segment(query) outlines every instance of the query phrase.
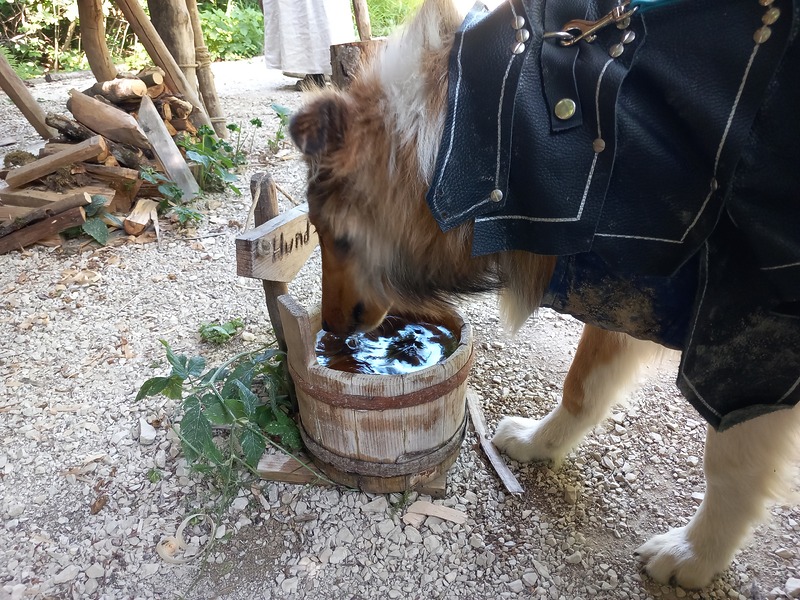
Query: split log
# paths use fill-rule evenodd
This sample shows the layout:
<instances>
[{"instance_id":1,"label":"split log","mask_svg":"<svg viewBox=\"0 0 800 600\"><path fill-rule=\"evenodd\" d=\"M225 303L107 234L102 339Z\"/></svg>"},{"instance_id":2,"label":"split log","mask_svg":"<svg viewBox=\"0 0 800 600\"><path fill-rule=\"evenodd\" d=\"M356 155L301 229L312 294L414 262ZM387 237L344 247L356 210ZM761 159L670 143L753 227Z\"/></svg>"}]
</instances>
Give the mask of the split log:
<instances>
[{"instance_id":1,"label":"split log","mask_svg":"<svg viewBox=\"0 0 800 600\"><path fill-rule=\"evenodd\" d=\"M44 112L25 85L8 62L4 55L0 52L0 87L4 91L42 138L47 139L55 136L55 131L46 125Z\"/></svg>"},{"instance_id":2,"label":"split log","mask_svg":"<svg viewBox=\"0 0 800 600\"><path fill-rule=\"evenodd\" d=\"M147 227L151 221L157 222L158 218L157 212L158 202L150 199L143 198L138 201L134 209L123 222L123 226L126 233L130 235L140 235Z\"/></svg>"},{"instance_id":3,"label":"split log","mask_svg":"<svg viewBox=\"0 0 800 600\"><path fill-rule=\"evenodd\" d=\"M162 83L162 84L153 85L148 87L146 92L148 96L152 99L158 98L165 93L167 89L166 85Z\"/></svg>"},{"instance_id":4,"label":"split log","mask_svg":"<svg viewBox=\"0 0 800 600\"><path fill-rule=\"evenodd\" d=\"M81 225L85 222L86 218L83 207L79 206L27 226L4 237L0 238L0 255L15 249L21 249L42 239L50 237L66 229Z\"/></svg>"},{"instance_id":5,"label":"split log","mask_svg":"<svg viewBox=\"0 0 800 600\"><path fill-rule=\"evenodd\" d=\"M182 131L187 131L192 134L196 134L198 130L191 121L187 118L177 118L168 122L175 132L176 133L172 133L173 136L177 134L177 132Z\"/></svg>"},{"instance_id":6,"label":"split log","mask_svg":"<svg viewBox=\"0 0 800 600\"><path fill-rule=\"evenodd\" d=\"M173 96L165 98L165 104L168 104L172 112L173 118L188 118L193 111L193 105L190 103Z\"/></svg>"},{"instance_id":7,"label":"split log","mask_svg":"<svg viewBox=\"0 0 800 600\"><path fill-rule=\"evenodd\" d=\"M77 5L80 22L81 40L90 68L97 81L105 81L112 80L117 76L117 71L114 65L106 43L105 26L105 19L102 8L102 0L78 0Z\"/></svg>"},{"instance_id":8,"label":"split log","mask_svg":"<svg viewBox=\"0 0 800 600\"><path fill-rule=\"evenodd\" d=\"M1 227L0 228L0 239L35 222L43 220L74 208L84 206L91 203L91 198L89 194L83 193L62 195L62 199L51 203L47 206L32 210L23 217Z\"/></svg>"},{"instance_id":9,"label":"split log","mask_svg":"<svg viewBox=\"0 0 800 600\"><path fill-rule=\"evenodd\" d=\"M70 93L72 101L71 112L79 122L111 140L144 149L149 149L149 142L135 119L127 113L116 107L106 105L73 89Z\"/></svg>"},{"instance_id":10,"label":"split log","mask_svg":"<svg viewBox=\"0 0 800 600\"><path fill-rule=\"evenodd\" d=\"M95 136L54 155L39 159L27 165L11 170L5 180L11 188L18 187L51 173L60 167L89 159L108 152L108 148L103 138L99 136Z\"/></svg>"},{"instance_id":11,"label":"split log","mask_svg":"<svg viewBox=\"0 0 800 600\"><path fill-rule=\"evenodd\" d=\"M139 121L152 146L153 150L163 166L167 175L183 192L182 201L189 201L200 193L200 189L177 146L167 130L151 99L145 95L142 101L139 117Z\"/></svg>"},{"instance_id":12,"label":"split log","mask_svg":"<svg viewBox=\"0 0 800 600\"><path fill-rule=\"evenodd\" d=\"M7 205L13 205L18 207L33 208L46 207L57 201L61 200L65 197L64 193L28 188L21 188L19 189L0 189L0 200ZM71 189L67 193L71 195L83 193L87 193L91 196L97 194L113 197L115 191L106 185L89 185Z\"/></svg>"},{"instance_id":13,"label":"split log","mask_svg":"<svg viewBox=\"0 0 800 600\"><path fill-rule=\"evenodd\" d=\"M116 5L120 8L126 19L156 65L164 71L165 82L172 92L181 94L198 109L194 119L197 124L202 124L212 127L211 122L197 94L186 78L137 0L115 0Z\"/></svg>"},{"instance_id":14,"label":"split log","mask_svg":"<svg viewBox=\"0 0 800 600\"><path fill-rule=\"evenodd\" d=\"M379 39L333 45L330 47L332 72L331 80L334 85L341 89L348 88L352 80L358 73L364 63L373 57L384 42Z\"/></svg>"},{"instance_id":15,"label":"split log","mask_svg":"<svg viewBox=\"0 0 800 600\"><path fill-rule=\"evenodd\" d=\"M155 70L150 70L138 73L137 77L145 83L148 88L151 87L163 85L165 80L162 72Z\"/></svg>"},{"instance_id":16,"label":"split log","mask_svg":"<svg viewBox=\"0 0 800 600\"><path fill-rule=\"evenodd\" d=\"M139 176L139 172L128 168L85 164L86 172L110 186L114 191L113 197L108 207L108 211L126 213L130 211L134 201L143 183Z\"/></svg>"},{"instance_id":17,"label":"split log","mask_svg":"<svg viewBox=\"0 0 800 600\"><path fill-rule=\"evenodd\" d=\"M170 136L173 137L177 135L178 131L172 124L171 122L165 119L163 121L166 128Z\"/></svg>"},{"instance_id":18,"label":"split log","mask_svg":"<svg viewBox=\"0 0 800 600\"><path fill-rule=\"evenodd\" d=\"M99 95L114 104L118 104L125 101L139 99L147 93L148 87L142 80L131 78L121 78L103 82L98 82L92 85L89 89L89 95Z\"/></svg>"},{"instance_id":19,"label":"split log","mask_svg":"<svg viewBox=\"0 0 800 600\"><path fill-rule=\"evenodd\" d=\"M60 132L64 136L77 140L84 140L98 134L83 125L65 116L49 112L46 116L46 123ZM134 169L138 169L153 166L151 162L145 157L140 149L130 146L106 140L109 149L112 155L123 166Z\"/></svg>"},{"instance_id":20,"label":"split log","mask_svg":"<svg viewBox=\"0 0 800 600\"><path fill-rule=\"evenodd\" d=\"M9 205L7 205L0 203L0 222L21 218L33 209L32 208Z\"/></svg>"}]
</instances>

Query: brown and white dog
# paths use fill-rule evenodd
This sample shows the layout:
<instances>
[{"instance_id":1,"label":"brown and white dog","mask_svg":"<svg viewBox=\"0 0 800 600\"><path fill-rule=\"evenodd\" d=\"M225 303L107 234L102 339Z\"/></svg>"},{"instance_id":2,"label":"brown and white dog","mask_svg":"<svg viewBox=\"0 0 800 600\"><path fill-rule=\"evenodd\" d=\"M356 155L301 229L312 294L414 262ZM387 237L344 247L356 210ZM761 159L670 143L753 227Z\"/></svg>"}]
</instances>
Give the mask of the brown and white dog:
<instances>
[{"instance_id":1,"label":"brown and white dog","mask_svg":"<svg viewBox=\"0 0 800 600\"><path fill-rule=\"evenodd\" d=\"M341 334L377 327L389 310L435 314L454 298L491 289L500 289L503 314L511 327L519 327L537 308L554 269L555 258L516 251L476 257L471 255L472 223L442 233L425 201L442 133L447 95L448 56L463 15L447 0L427 0L402 35L394 37L345 92L330 90L317 92L294 117L289 131L309 164L308 200L310 220L318 231L322 252L323 287L322 314L325 329ZM728 565L756 521L763 516L765 503L787 487L789 465L800 426L800 407L755 418L721 433L708 428L704 464L708 491L690 523L647 540L637 551L648 573L657 580L692 588L705 586ZM519 461L561 460L637 380L640 366L658 351L656 344L586 325L564 386L562 403L542 420L506 416L500 423L492 441L507 455Z\"/></svg>"}]
</instances>

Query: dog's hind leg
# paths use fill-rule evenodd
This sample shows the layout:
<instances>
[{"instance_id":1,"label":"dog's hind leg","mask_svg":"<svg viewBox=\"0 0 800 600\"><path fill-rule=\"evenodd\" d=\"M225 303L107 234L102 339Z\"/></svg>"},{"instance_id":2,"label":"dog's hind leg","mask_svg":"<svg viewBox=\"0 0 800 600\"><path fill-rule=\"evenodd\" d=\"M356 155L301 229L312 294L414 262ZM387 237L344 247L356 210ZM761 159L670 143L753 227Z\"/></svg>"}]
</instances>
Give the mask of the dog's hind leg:
<instances>
[{"instance_id":1,"label":"dog's hind leg","mask_svg":"<svg viewBox=\"0 0 800 600\"><path fill-rule=\"evenodd\" d=\"M687 525L653 537L635 551L650 575L662 583L673 582L685 588L698 588L707 585L716 574L727 568L735 553L746 538L754 524L764 516L766 501L780 497L789 487L789 472L800 432L800 406L789 410L782 410L742 423L720 434L709 427L706 442L704 464L707 486L703 501L694 516Z\"/></svg>"},{"instance_id":2,"label":"dog's hind leg","mask_svg":"<svg viewBox=\"0 0 800 600\"><path fill-rule=\"evenodd\" d=\"M541 420L518 417L505 417L499 424L492 442L502 451L515 460L526 462L537 460L551 460L557 463L574 447L578 444L587 432L604 418L613 404L619 401L637 379L642 365L655 356L659 348L655 344L634 339L624 334L604 330L585 324L582 336L565 382L562 403Z\"/></svg>"}]
</instances>

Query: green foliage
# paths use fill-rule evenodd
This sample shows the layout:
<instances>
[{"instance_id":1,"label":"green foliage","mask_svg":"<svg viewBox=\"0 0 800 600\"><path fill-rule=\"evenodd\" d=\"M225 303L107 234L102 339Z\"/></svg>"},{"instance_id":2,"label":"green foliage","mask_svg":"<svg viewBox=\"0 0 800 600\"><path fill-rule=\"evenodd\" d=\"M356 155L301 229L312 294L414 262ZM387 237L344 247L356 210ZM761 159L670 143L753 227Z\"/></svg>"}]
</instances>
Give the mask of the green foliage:
<instances>
[{"instance_id":1,"label":"green foliage","mask_svg":"<svg viewBox=\"0 0 800 600\"><path fill-rule=\"evenodd\" d=\"M218 367L207 369L205 358L175 354L167 342L161 339L172 372L167 376L154 377L143 382L136 400L160 394L181 401L183 414L178 432L185 457L195 470L216 475L223 481L229 483L235 480L234 472L243 468L253 473L268 443L282 448L299 449L301 442L297 426L289 414L291 406L284 364L285 354L274 348L265 348L237 355ZM226 441L219 441L213 436L215 427L229 430Z\"/></svg>"},{"instance_id":2,"label":"green foliage","mask_svg":"<svg viewBox=\"0 0 800 600\"><path fill-rule=\"evenodd\" d=\"M371 27L373 36L385 36L390 34L396 27L404 22L409 16L413 12L421 5L422 0L369 0L368 4L369 8Z\"/></svg>"},{"instance_id":3,"label":"green foliage","mask_svg":"<svg viewBox=\"0 0 800 600\"><path fill-rule=\"evenodd\" d=\"M185 227L192 223L196 224L202 222L203 218L203 214L194 207L186 204L182 202L183 192L175 183L162 174L150 168L145 168L140 171L140 176L143 180L155 185L164 198L159 204L159 212L163 214L173 215L177 220L181 227Z\"/></svg>"},{"instance_id":4,"label":"green foliage","mask_svg":"<svg viewBox=\"0 0 800 600\"><path fill-rule=\"evenodd\" d=\"M91 203L84 207L86 218L85 222L81 226L68 229L64 233L69 237L76 237L83 233L89 236L102 245L104 245L108 242L109 236L108 221L118 228L122 228L123 224L119 219L112 214L108 212L107 207L111 200L105 196L99 194L91 196Z\"/></svg>"},{"instance_id":5,"label":"green foliage","mask_svg":"<svg viewBox=\"0 0 800 600\"><path fill-rule=\"evenodd\" d=\"M200 11L201 23L206 43L213 58L219 60L231 60L256 56L263 53L263 15L258 7L242 7L238 5L233 5L230 11L212 7L207 7Z\"/></svg>"},{"instance_id":6,"label":"green foliage","mask_svg":"<svg viewBox=\"0 0 800 600\"><path fill-rule=\"evenodd\" d=\"M281 148L286 138L285 129L288 125L291 115L290 111L287 107L274 103L270 106L275 113L279 121L278 128L273 138L267 140L270 149L274 154Z\"/></svg>"},{"instance_id":7,"label":"green foliage","mask_svg":"<svg viewBox=\"0 0 800 600\"><path fill-rule=\"evenodd\" d=\"M223 344L229 341L245 326L241 319L236 318L224 323L212 322L200 324L199 332L200 336L203 341L219 345Z\"/></svg>"},{"instance_id":8,"label":"green foliage","mask_svg":"<svg viewBox=\"0 0 800 600\"><path fill-rule=\"evenodd\" d=\"M186 151L186 157L199 165L197 178L199 186L203 191L214 192L223 192L226 188L241 196L241 192L233 183L238 179L232 172L239 166L246 163L246 156L241 150L236 148L226 141L217 138L213 130L207 126L201 126L195 137L184 136L177 140L177 144Z\"/></svg>"},{"instance_id":9,"label":"green foliage","mask_svg":"<svg viewBox=\"0 0 800 600\"><path fill-rule=\"evenodd\" d=\"M151 468L147 474L147 478L151 483L155 484L163 478L162 472L155 468Z\"/></svg>"}]
</instances>

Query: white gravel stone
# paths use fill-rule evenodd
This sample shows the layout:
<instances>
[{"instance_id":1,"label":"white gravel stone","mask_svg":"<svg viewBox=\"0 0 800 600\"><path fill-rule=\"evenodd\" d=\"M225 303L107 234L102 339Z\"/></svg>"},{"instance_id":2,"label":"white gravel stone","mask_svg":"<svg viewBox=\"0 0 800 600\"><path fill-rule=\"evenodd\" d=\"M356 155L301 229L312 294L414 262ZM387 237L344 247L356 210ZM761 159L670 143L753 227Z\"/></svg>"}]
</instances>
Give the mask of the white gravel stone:
<instances>
[{"instance_id":1,"label":"white gravel stone","mask_svg":"<svg viewBox=\"0 0 800 600\"><path fill-rule=\"evenodd\" d=\"M389 506L387 498L384 496L379 496L370 502L361 506L361 511L367 513L374 513L381 514L385 513Z\"/></svg>"},{"instance_id":2,"label":"white gravel stone","mask_svg":"<svg viewBox=\"0 0 800 600\"><path fill-rule=\"evenodd\" d=\"M795 556L795 552L789 549L785 548L781 548L775 551L775 553L778 556L785 559L791 559Z\"/></svg>"},{"instance_id":3,"label":"white gravel stone","mask_svg":"<svg viewBox=\"0 0 800 600\"><path fill-rule=\"evenodd\" d=\"M98 563L93 563L90 567L86 569L86 574L88 578L96 579L104 576L106 570Z\"/></svg>"},{"instance_id":4,"label":"white gravel stone","mask_svg":"<svg viewBox=\"0 0 800 600\"><path fill-rule=\"evenodd\" d=\"M800 578L790 577L786 582L784 588L785 594L791 598L800 598Z\"/></svg>"},{"instance_id":5,"label":"white gravel stone","mask_svg":"<svg viewBox=\"0 0 800 600\"><path fill-rule=\"evenodd\" d=\"M10 518L15 518L21 516L25 511L25 506L20 504L16 504L11 506L7 511Z\"/></svg>"},{"instance_id":6,"label":"white gravel stone","mask_svg":"<svg viewBox=\"0 0 800 600\"><path fill-rule=\"evenodd\" d=\"M143 418L139 418L138 437L139 444L146 445L150 445L154 443L157 433L153 426Z\"/></svg>"},{"instance_id":7,"label":"white gravel stone","mask_svg":"<svg viewBox=\"0 0 800 600\"><path fill-rule=\"evenodd\" d=\"M76 565L71 565L66 567L57 574L53 579L55 584L60 584L68 582L74 580L81 571L80 567Z\"/></svg>"},{"instance_id":8,"label":"white gravel stone","mask_svg":"<svg viewBox=\"0 0 800 600\"><path fill-rule=\"evenodd\" d=\"M340 547L335 548L330 556L329 560L330 564L338 564L343 562L348 557L349 553L346 547L338 546Z\"/></svg>"},{"instance_id":9,"label":"white gravel stone","mask_svg":"<svg viewBox=\"0 0 800 600\"><path fill-rule=\"evenodd\" d=\"M420 533L415 527L411 526L406 526L403 531L405 533L407 541L413 544L420 544L423 540L422 536Z\"/></svg>"},{"instance_id":10,"label":"white gravel stone","mask_svg":"<svg viewBox=\"0 0 800 600\"><path fill-rule=\"evenodd\" d=\"M578 564L582 561L583 557L581 551L577 551L570 555L565 558L566 562L570 564Z\"/></svg>"}]
</instances>

